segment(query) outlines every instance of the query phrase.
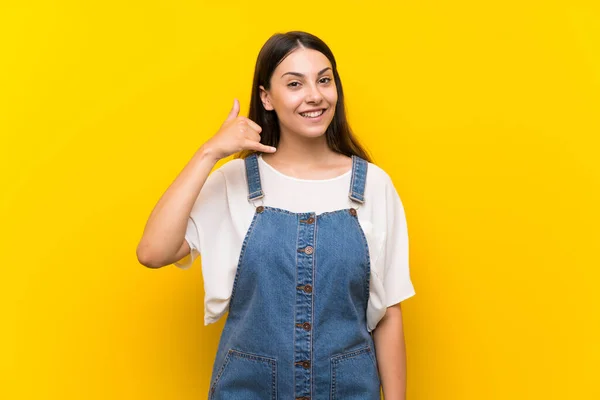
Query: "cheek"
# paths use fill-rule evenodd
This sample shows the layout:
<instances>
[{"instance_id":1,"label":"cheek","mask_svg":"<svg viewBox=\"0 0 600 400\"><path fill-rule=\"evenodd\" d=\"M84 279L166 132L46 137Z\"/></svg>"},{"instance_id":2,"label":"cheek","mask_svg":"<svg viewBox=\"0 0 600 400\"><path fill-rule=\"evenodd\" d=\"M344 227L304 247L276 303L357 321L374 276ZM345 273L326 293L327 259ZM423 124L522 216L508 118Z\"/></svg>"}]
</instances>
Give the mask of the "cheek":
<instances>
[{"instance_id":1,"label":"cheek","mask_svg":"<svg viewBox=\"0 0 600 400\"><path fill-rule=\"evenodd\" d=\"M326 93L325 96L330 104L335 105L337 102L338 97L337 95L337 91L335 87L331 87Z\"/></svg>"},{"instance_id":2,"label":"cheek","mask_svg":"<svg viewBox=\"0 0 600 400\"><path fill-rule=\"evenodd\" d=\"M294 112L302 105L304 97L300 94L295 93L291 93L287 95L282 99L282 104L285 109L285 111L290 112Z\"/></svg>"}]
</instances>

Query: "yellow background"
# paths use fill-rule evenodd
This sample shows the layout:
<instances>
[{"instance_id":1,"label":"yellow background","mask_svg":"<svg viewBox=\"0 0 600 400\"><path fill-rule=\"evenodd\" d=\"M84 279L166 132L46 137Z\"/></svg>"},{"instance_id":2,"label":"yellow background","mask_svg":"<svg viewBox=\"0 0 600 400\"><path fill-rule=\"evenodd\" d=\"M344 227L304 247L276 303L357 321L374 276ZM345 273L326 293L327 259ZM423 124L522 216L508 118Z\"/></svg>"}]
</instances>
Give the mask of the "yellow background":
<instances>
[{"instance_id":1,"label":"yellow background","mask_svg":"<svg viewBox=\"0 0 600 400\"><path fill-rule=\"evenodd\" d=\"M352 127L380 165L391 175L405 205L409 229L411 272L417 295L404 303L408 360L408 399L598 399L600 354L599 270L600 178L600 9L595 1L504 1L328 2L170 1L100 2L3 0L0 4L0 130L2 251L0 361L0 399L206 399L214 354L224 321L203 327L203 285L200 264L185 272L172 266L153 271L138 264L135 250L152 207L197 148L219 128L236 96L247 113L255 59L262 45L272 33L303 29L322 37L337 56Z\"/></svg>"}]
</instances>

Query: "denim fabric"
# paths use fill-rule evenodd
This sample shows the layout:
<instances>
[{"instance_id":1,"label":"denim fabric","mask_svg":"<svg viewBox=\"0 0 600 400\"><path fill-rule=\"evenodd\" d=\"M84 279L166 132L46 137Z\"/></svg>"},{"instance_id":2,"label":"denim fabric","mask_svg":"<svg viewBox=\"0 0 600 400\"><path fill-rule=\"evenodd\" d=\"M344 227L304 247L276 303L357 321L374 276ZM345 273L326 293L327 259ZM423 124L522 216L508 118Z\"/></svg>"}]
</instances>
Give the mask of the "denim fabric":
<instances>
[{"instance_id":1,"label":"denim fabric","mask_svg":"<svg viewBox=\"0 0 600 400\"><path fill-rule=\"evenodd\" d=\"M369 295L370 262L367 241L357 218L358 209L354 207L316 214L312 212L295 213L279 208L259 205L256 209L242 246L233 286L226 323L222 332L212 372L209 399L224 400L300 399L305 400L380 400L380 381L372 335L367 331L366 312ZM363 204L368 162L353 155L351 184L348 193L350 200ZM248 199L252 204L263 196L256 153L245 159Z\"/></svg>"}]
</instances>

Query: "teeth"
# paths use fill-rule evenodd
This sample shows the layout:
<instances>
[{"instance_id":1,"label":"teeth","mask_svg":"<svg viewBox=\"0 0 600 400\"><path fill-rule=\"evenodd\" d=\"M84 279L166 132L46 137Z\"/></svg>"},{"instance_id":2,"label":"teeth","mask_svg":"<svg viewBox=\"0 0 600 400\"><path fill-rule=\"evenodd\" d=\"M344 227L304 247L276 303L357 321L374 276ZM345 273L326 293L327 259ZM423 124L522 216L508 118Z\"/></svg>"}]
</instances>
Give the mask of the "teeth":
<instances>
[{"instance_id":1,"label":"teeth","mask_svg":"<svg viewBox=\"0 0 600 400\"><path fill-rule=\"evenodd\" d=\"M302 113L300 114L304 117L314 118L320 116L324 111L325 110L320 110L320 111L306 113Z\"/></svg>"}]
</instances>

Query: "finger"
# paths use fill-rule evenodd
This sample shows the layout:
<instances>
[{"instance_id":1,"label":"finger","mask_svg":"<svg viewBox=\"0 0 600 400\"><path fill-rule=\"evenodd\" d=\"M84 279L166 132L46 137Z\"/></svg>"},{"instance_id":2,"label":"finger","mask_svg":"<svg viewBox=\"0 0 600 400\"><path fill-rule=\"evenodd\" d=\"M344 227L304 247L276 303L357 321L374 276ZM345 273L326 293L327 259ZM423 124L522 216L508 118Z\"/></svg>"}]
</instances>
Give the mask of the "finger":
<instances>
[{"instance_id":1,"label":"finger","mask_svg":"<svg viewBox=\"0 0 600 400\"><path fill-rule=\"evenodd\" d=\"M248 148L259 151L263 152L272 153L276 151L275 147L265 145L258 142L249 141L248 144Z\"/></svg>"},{"instance_id":2,"label":"finger","mask_svg":"<svg viewBox=\"0 0 600 400\"><path fill-rule=\"evenodd\" d=\"M246 138L253 141L260 142L261 138L260 134L254 130L252 129L248 129L246 132Z\"/></svg>"},{"instance_id":3,"label":"finger","mask_svg":"<svg viewBox=\"0 0 600 400\"><path fill-rule=\"evenodd\" d=\"M239 122L240 126L239 128L241 133L242 133L245 138L253 140L260 141L260 131L258 131L248 124L247 120L240 120Z\"/></svg>"},{"instance_id":4,"label":"finger","mask_svg":"<svg viewBox=\"0 0 600 400\"><path fill-rule=\"evenodd\" d=\"M228 115L226 119L226 122L228 122L234 119L238 116L240 108L238 99L236 98L234 98L234 102L233 106Z\"/></svg>"},{"instance_id":5,"label":"finger","mask_svg":"<svg viewBox=\"0 0 600 400\"><path fill-rule=\"evenodd\" d=\"M262 131L262 127L250 119L248 118L244 118L248 125L258 132L260 133Z\"/></svg>"},{"instance_id":6,"label":"finger","mask_svg":"<svg viewBox=\"0 0 600 400\"><path fill-rule=\"evenodd\" d=\"M276 148L274 147L260 144L260 146L259 150L265 152L270 153L274 153L276 150Z\"/></svg>"}]
</instances>

